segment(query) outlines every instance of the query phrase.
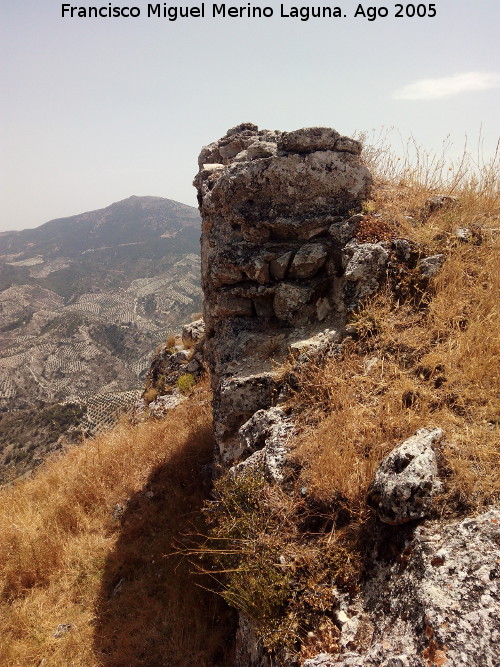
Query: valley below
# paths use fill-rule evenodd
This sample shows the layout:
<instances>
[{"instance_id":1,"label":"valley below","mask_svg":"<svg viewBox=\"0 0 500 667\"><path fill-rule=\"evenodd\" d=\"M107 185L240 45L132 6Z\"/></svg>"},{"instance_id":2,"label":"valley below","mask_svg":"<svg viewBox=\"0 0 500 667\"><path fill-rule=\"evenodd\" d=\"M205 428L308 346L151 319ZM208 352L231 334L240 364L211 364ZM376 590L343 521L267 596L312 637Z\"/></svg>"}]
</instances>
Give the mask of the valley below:
<instances>
[{"instance_id":1,"label":"valley below","mask_svg":"<svg viewBox=\"0 0 500 667\"><path fill-rule=\"evenodd\" d=\"M46 454L66 441L75 441L113 424L121 413L140 399L144 377L155 349L184 322L201 309L199 242L199 218L196 209L170 200L157 197L133 197L100 210L49 222L35 229L0 234L0 481L7 481L30 469L42 461Z\"/></svg>"}]
</instances>

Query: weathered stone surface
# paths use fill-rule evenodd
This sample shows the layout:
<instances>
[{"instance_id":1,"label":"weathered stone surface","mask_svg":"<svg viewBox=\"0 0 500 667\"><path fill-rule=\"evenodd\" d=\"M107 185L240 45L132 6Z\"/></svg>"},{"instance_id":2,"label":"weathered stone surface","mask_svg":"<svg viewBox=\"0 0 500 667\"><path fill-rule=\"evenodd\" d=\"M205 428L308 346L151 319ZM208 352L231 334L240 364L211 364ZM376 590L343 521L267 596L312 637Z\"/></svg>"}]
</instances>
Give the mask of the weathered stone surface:
<instances>
[{"instance_id":1,"label":"weathered stone surface","mask_svg":"<svg viewBox=\"0 0 500 667\"><path fill-rule=\"evenodd\" d=\"M185 369L187 373L191 373L192 374L196 373L200 371L201 366L200 362L196 359L192 359L186 364Z\"/></svg>"},{"instance_id":2,"label":"weathered stone surface","mask_svg":"<svg viewBox=\"0 0 500 667\"><path fill-rule=\"evenodd\" d=\"M339 664L334 656L326 653L322 653L303 662L303 667L335 667Z\"/></svg>"},{"instance_id":3,"label":"weathered stone surface","mask_svg":"<svg viewBox=\"0 0 500 667\"><path fill-rule=\"evenodd\" d=\"M331 128L315 127L311 127L289 132L283 132L278 142L278 149L283 151L292 152L304 153L327 150L334 150L340 134Z\"/></svg>"},{"instance_id":4,"label":"weathered stone surface","mask_svg":"<svg viewBox=\"0 0 500 667\"><path fill-rule=\"evenodd\" d=\"M270 157L276 155L277 151L277 146L275 143L263 141L259 141L252 144L246 149L247 155L250 160L261 158Z\"/></svg>"},{"instance_id":5,"label":"weathered stone surface","mask_svg":"<svg viewBox=\"0 0 500 667\"><path fill-rule=\"evenodd\" d=\"M460 242L465 243L471 243L475 245L481 245L483 238L482 229L478 226L473 226L471 227L465 227L457 228L455 233L456 237Z\"/></svg>"},{"instance_id":6,"label":"weathered stone surface","mask_svg":"<svg viewBox=\"0 0 500 667\"><path fill-rule=\"evenodd\" d=\"M361 142L352 139L347 137L339 137L335 144L335 150L340 151L344 151L352 153L358 156L361 152L362 148Z\"/></svg>"},{"instance_id":7,"label":"weathered stone surface","mask_svg":"<svg viewBox=\"0 0 500 667\"><path fill-rule=\"evenodd\" d=\"M296 253L289 270L289 276L292 278L309 278L317 274L319 270L323 267L327 257L327 251L324 245L317 243L308 243L301 247Z\"/></svg>"},{"instance_id":8,"label":"weathered stone surface","mask_svg":"<svg viewBox=\"0 0 500 667\"><path fill-rule=\"evenodd\" d=\"M190 358L191 354L188 350L180 350L173 355L173 361L177 364L184 364L188 362Z\"/></svg>"},{"instance_id":9,"label":"weathered stone surface","mask_svg":"<svg viewBox=\"0 0 500 667\"><path fill-rule=\"evenodd\" d=\"M306 241L318 237L324 236L332 222L338 220L339 216L325 215L317 218L315 217L308 219L299 219L279 217L272 221L272 233L273 239L285 241L295 240Z\"/></svg>"},{"instance_id":10,"label":"weathered stone surface","mask_svg":"<svg viewBox=\"0 0 500 667\"><path fill-rule=\"evenodd\" d=\"M216 317L223 318L234 316L253 316L253 305L251 299L242 298L229 293L219 293L216 297L213 306L212 314Z\"/></svg>"},{"instance_id":11,"label":"weathered stone surface","mask_svg":"<svg viewBox=\"0 0 500 667\"><path fill-rule=\"evenodd\" d=\"M228 259L221 254L218 254L212 263L212 277L214 286L219 287L238 283L244 280L244 276L242 268L238 268L228 261Z\"/></svg>"},{"instance_id":12,"label":"weathered stone surface","mask_svg":"<svg viewBox=\"0 0 500 667\"><path fill-rule=\"evenodd\" d=\"M303 285L283 282L279 284L275 292L274 303L274 310L278 319L291 322L297 321L297 319L302 320L300 316L302 308L310 301L313 293L313 288L307 285Z\"/></svg>"},{"instance_id":13,"label":"weathered stone surface","mask_svg":"<svg viewBox=\"0 0 500 667\"><path fill-rule=\"evenodd\" d=\"M261 470L269 482L279 483L283 480L284 468L288 451L288 443L294 431L293 421L278 407L274 407L267 410L259 410L240 428L238 433L242 449L243 461L231 468L232 474L237 474L250 468Z\"/></svg>"},{"instance_id":14,"label":"weathered stone surface","mask_svg":"<svg viewBox=\"0 0 500 667\"><path fill-rule=\"evenodd\" d=\"M267 439L273 435L277 428L282 425L287 416L280 407L274 407L267 410L258 410L239 430L239 436L246 451L250 454L264 447Z\"/></svg>"},{"instance_id":15,"label":"weathered stone surface","mask_svg":"<svg viewBox=\"0 0 500 667\"><path fill-rule=\"evenodd\" d=\"M272 279L277 280L282 280L285 278L293 253L291 252L286 252L275 259L271 260L270 265L270 272Z\"/></svg>"},{"instance_id":16,"label":"weathered stone surface","mask_svg":"<svg viewBox=\"0 0 500 667\"><path fill-rule=\"evenodd\" d=\"M148 416L158 419L163 419L170 410L174 408L187 398L176 393L164 395L158 397L153 401L148 404Z\"/></svg>"},{"instance_id":17,"label":"weathered stone surface","mask_svg":"<svg viewBox=\"0 0 500 667\"><path fill-rule=\"evenodd\" d=\"M445 256L442 254L437 254L432 256L426 257L421 259L418 265L418 269L420 274L423 278L428 279L436 275L440 270L445 260Z\"/></svg>"},{"instance_id":18,"label":"weathered stone surface","mask_svg":"<svg viewBox=\"0 0 500 667\"><path fill-rule=\"evenodd\" d=\"M404 238L397 238L392 240L392 248L397 259L410 268L414 268L419 258L420 250L417 244Z\"/></svg>"},{"instance_id":19,"label":"weathered stone surface","mask_svg":"<svg viewBox=\"0 0 500 667\"><path fill-rule=\"evenodd\" d=\"M272 661L265 652L251 621L242 614L240 614L236 636L235 655L235 666L240 667L272 667Z\"/></svg>"},{"instance_id":20,"label":"weathered stone surface","mask_svg":"<svg viewBox=\"0 0 500 667\"><path fill-rule=\"evenodd\" d=\"M500 565L499 556L500 532L500 509L494 508L478 516L457 520L447 524L436 521L421 524L409 538L403 552L405 558L392 562L374 556L369 575L359 596L354 600L346 598L341 605L348 619L342 626L339 653L331 657L335 665L369 666L398 665L413 667L447 666L452 667L468 667L472 665L492 667L497 664L500 627L498 622Z\"/></svg>"},{"instance_id":21,"label":"weathered stone surface","mask_svg":"<svg viewBox=\"0 0 500 667\"><path fill-rule=\"evenodd\" d=\"M377 279L384 267L388 257L388 250L380 243L359 243L353 239L344 249L344 255L346 259L346 264L345 271L347 279L358 281L362 280L368 282L372 279Z\"/></svg>"},{"instance_id":22,"label":"weathered stone surface","mask_svg":"<svg viewBox=\"0 0 500 667\"><path fill-rule=\"evenodd\" d=\"M348 308L354 308L360 300L374 293L379 287L384 274L388 259L389 253L384 243L360 243L353 239L344 248L342 252L342 261L345 271L344 276L346 281L345 294L345 300Z\"/></svg>"},{"instance_id":23,"label":"weathered stone surface","mask_svg":"<svg viewBox=\"0 0 500 667\"><path fill-rule=\"evenodd\" d=\"M308 363L314 363L319 364L326 356L335 355L335 345L340 339L339 331L334 329L323 328L318 332L311 334L313 335L297 336L296 340L290 344L289 349L292 357L296 359L299 366Z\"/></svg>"},{"instance_id":24,"label":"weathered stone surface","mask_svg":"<svg viewBox=\"0 0 500 667\"><path fill-rule=\"evenodd\" d=\"M238 429L244 423L257 411L269 407L274 401L277 395L277 385L274 373L268 372L248 376L236 375L222 379L219 384L213 401L214 423L214 433L218 446L218 460L225 464L229 464L241 457L245 450L245 446L238 437Z\"/></svg>"},{"instance_id":25,"label":"weathered stone surface","mask_svg":"<svg viewBox=\"0 0 500 667\"><path fill-rule=\"evenodd\" d=\"M399 524L425 517L429 510L434 496L441 488L441 483L439 479L436 456L433 445L442 437L442 431L438 429L420 429L416 434L394 449L382 462L376 472L374 481L369 493L369 499L379 518L384 522L392 524Z\"/></svg>"},{"instance_id":26,"label":"weathered stone surface","mask_svg":"<svg viewBox=\"0 0 500 667\"><path fill-rule=\"evenodd\" d=\"M269 262L265 261L263 257L255 256L249 264L246 269L246 273L249 279L257 282L260 284L265 284L270 281L269 266Z\"/></svg>"},{"instance_id":27,"label":"weathered stone surface","mask_svg":"<svg viewBox=\"0 0 500 667\"><path fill-rule=\"evenodd\" d=\"M204 320L201 318L183 326L182 331L182 341L185 347L193 346L198 343L203 342L205 335L205 325Z\"/></svg>"},{"instance_id":28,"label":"weathered stone surface","mask_svg":"<svg viewBox=\"0 0 500 667\"><path fill-rule=\"evenodd\" d=\"M346 220L340 220L332 224L329 228L329 233L336 242L341 247L345 246L353 237L355 228L357 222L363 219L364 216L360 214L355 215Z\"/></svg>"},{"instance_id":29,"label":"weathered stone surface","mask_svg":"<svg viewBox=\"0 0 500 667\"><path fill-rule=\"evenodd\" d=\"M431 214L439 210L444 208L448 208L454 206L458 204L458 198L454 196L442 194L438 194L428 198L425 203L425 211L427 214Z\"/></svg>"},{"instance_id":30,"label":"weathered stone surface","mask_svg":"<svg viewBox=\"0 0 500 667\"><path fill-rule=\"evenodd\" d=\"M344 313L338 297L341 292L340 252L354 226L343 229L342 241L334 239L328 230L361 207L361 201L367 197L371 186L371 174L358 158L361 146L330 128L307 128L291 132L260 130L253 124L244 123L228 131L224 137L204 148L199 159L200 169L195 179L202 221L202 285L205 297L206 351L214 394L214 407L223 402L228 411L225 415L217 408L216 431L219 455L230 464L230 448L222 440L237 443L237 430L252 414L239 405L239 400L229 400L231 380L258 385L257 376L265 386L270 372L268 368L257 370L261 345L254 342L281 328L286 331L295 326L337 321ZM236 445L234 460L242 454ZM270 407L269 401L254 408ZM253 334L245 341L244 330Z\"/></svg>"}]
</instances>

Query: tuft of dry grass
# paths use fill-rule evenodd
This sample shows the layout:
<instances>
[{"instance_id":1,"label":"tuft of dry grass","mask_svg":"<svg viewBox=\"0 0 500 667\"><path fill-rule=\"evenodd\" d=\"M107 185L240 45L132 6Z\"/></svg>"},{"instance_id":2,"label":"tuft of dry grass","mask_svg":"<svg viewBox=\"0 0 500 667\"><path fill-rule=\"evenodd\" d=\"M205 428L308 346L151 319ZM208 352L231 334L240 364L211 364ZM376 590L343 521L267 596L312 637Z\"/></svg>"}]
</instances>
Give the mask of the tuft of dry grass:
<instances>
[{"instance_id":1,"label":"tuft of dry grass","mask_svg":"<svg viewBox=\"0 0 500 667\"><path fill-rule=\"evenodd\" d=\"M170 349L174 350L177 343L177 339L175 335L169 335L166 340L164 347L165 349L170 350Z\"/></svg>"},{"instance_id":2,"label":"tuft of dry grass","mask_svg":"<svg viewBox=\"0 0 500 667\"><path fill-rule=\"evenodd\" d=\"M149 422L133 426L123 423L114 430L74 448L38 469L32 478L0 490L0 664L10 667L45 664L57 666L116 667L147 665L230 665L232 618L223 602L196 584L204 581L192 578L187 562L172 554L174 544L201 521L200 509L209 491L201 467L211 460L212 446L210 410L206 393L188 407L180 406L163 422Z\"/></svg>"}]
</instances>

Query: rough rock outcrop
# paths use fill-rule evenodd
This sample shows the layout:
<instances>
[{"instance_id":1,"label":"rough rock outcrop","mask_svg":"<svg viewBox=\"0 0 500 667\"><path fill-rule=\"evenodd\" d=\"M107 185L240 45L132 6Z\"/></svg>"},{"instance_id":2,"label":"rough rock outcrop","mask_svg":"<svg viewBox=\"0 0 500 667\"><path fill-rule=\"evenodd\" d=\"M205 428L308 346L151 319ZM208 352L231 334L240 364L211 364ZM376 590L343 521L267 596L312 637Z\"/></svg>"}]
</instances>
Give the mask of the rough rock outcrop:
<instances>
[{"instance_id":1,"label":"rough rock outcrop","mask_svg":"<svg viewBox=\"0 0 500 667\"><path fill-rule=\"evenodd\" d=\"M428 667L433 666L463 667L478 666L492 667L497 664L500 633L498 610L500 601L499 580L500 510L492 509L480 515L454 521L446 524L436 521L422 523L408 540L399 558L393 563L375 555L370 573L359 596L355 600L345 599L337 615L342 617L339 654L320 654L304 664L310 667L337 665L358 667L371 666Z\"/></svg>"},{"instance_id":2,"label":"rough rock outcrop","mask_svg":"<svg viewBox=\"0 0 500 667\"><path fill-rule=\"evenodd\" d=\"M351 309L355 307L359 300L371 295L378 289L386 267L389 256L388 243L360 243L354 239L344 246L342 257L346 283L344 292L345 296L346 306Z\"/></svg>"},{"instance_id":3,"label":"rough rock outcrop","mask_svg":"<svg viewBox=\"0 0 500 667\"><path fill-rule=\"evenodd\" d=\"M271 667L270 658L266 653L251 621L242 614L239 614L238 626L236 634L235 649L235 665L238 667Z\"/></svg>"},{"instance_id":4,"label":"rough rock outcrop","mask_svg":"<svg viewBox=\"0 0 500 667\"><path fill-rule=\"evenodd\" d=\"M442 194L437 194L428 198L425 203L424 208L424 214L430 215L435 212L440 210L450 208L458 204L458 198L454 196L450 195Z\"/></svg>"},{"instance_id":5,"label":"rough rock outcrop","mask_svg":"<svg viewBox=\"0 0 500 667\"><path fill-rule=\"evenodd\" d=\"M234 475L250 467L260 469L269 481L279 483L283 481L287 452L287 444L294 431L293 421L278 407L273 407L267 410L258 410L238 431L244 460L231 468Z\"/></svg>"},{"instance_id":6,"label":"rough rock outcrop","mask_svg":"<svg viewBox=\"0 0 500 667\"><path fill-rule=\"evenodd\" d=\"M426 516L434 496L442 487L438 474L437 460L433 445L443 436L440 429L420 429L416 434L394 449L381 463L376 471L375 478L369 493L369 500L381 521L394 525L405 523L411 520L420 519Z\"/></svg>"},{"instance_id":7,"label":"rough rock outcrop","mask_svg":"<svg viewBox=\"0 0 500 667\"><path fill-rule=\"evenodd\" d=\"M221 139L204 148L199 156L199 171L195 179L202 221L202 285L204 292L204 319L207 327L206 352L214 394L214 419L218 462L230 465L242 454L237 430L258 410L266 409L276 402L280 384L270 359L283 357L293 343L314 334L314 327L340 329L344 311L343 288L345 280L342 251L354 234L353 212L369 194L372 176L359 159L361 145L329 128L308 128L290 132L260 130L254 125L246 123L232 129Z\"/></svg>"},{"instance_id":8,"label":"rough rock outcrop","mask_svg":"<svg viewBox=\"0 0 500 667\"><path fill-rule=\"evenodd\" d=\"M179 391L178 382L182 376L190 375L195 379L200 377L205 370L204 355L205 327L203 319L199 319L183 326L181 339L182 345L170 340L154 355L146 380L146 386L143 396L144 401L148 404L150 413L156 417L164 416L169 409L174 406L175 401L170 400L178 396Z\"/></svg>"},{"instance_id":9,"label":"rough rock outcrop","mask_svg":"<svg viewBox=\"0 0 500 667\"><path fill-rule=\"evenodd\" d=\"M445 256L442 254L434 255L422 258L419 263L418 268L420 273L423 278L428 279L434 276L438 273L442 266L445 260Z\"/></svg>"},{"instance_id":10,"label":"rough rock outcrop","mask_svg":"<svg viewBox=\"0 0 500 667\"><path fill-rule=\"evenodd\" d=\"M182 333L181 335L183 344L185 348L194 348L197 344L203 344L205 336L205 325L204 320L200 318L184 325L182 329Z\"/></svg>"}]
</instances>

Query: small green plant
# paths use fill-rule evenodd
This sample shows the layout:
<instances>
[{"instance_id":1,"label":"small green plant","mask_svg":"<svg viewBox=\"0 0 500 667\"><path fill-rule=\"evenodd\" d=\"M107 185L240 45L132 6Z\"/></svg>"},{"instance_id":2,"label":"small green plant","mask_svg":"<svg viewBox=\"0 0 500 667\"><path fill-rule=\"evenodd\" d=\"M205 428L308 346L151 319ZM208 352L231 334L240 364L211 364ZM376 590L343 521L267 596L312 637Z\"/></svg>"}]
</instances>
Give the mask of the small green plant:
<instances>
[{"instance_id":1,"label":"small green plant","mask_svg":"<svg viewBox=\"0 0 500 667\"><path fill-rule=\"evenodd\" d=\"M177 387L180 393L184 395L188 395L193 388L196 382L194 376L191 374L187 373L180 376L177 381Z\"/></svg>"},{"instance_id":2,"label":"small green plant","mask_svg":"<svg viewBox=\"0 0 500 667\"><path fill-rule=\"evenodd\" d=\"M365 215L375 212L376 208L376 203L372 200L366 200L362 202L362 213Z\"/></svg>"},{"instance_id":3,"label":"small green plant","mask_svg":"<svg viewBox=\"0 0 500 667\"><path fill-rule=\"evenodd\" d=\"M284 551L290 539L289 530L296 534L296 525L293 520L293 499L287 496L279 486L269 486L261 470L251 469L235 476L228 474L219 479L215 484L214 492L215 500L207 502L204 512L208 533L206 543L196 553L203 563L201 569L210 573L221 585L220 594L230 605L241 611L254 621L264 644L271 651L279 646L292 645L296 638L285 612L292 595L291 584L291 568L284 565Z\"/></svg>"}]
</instances>

